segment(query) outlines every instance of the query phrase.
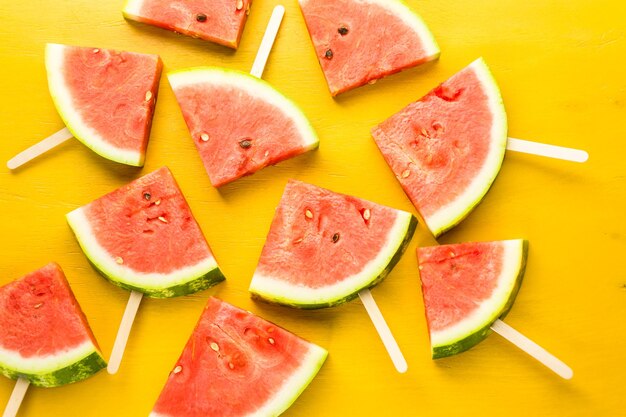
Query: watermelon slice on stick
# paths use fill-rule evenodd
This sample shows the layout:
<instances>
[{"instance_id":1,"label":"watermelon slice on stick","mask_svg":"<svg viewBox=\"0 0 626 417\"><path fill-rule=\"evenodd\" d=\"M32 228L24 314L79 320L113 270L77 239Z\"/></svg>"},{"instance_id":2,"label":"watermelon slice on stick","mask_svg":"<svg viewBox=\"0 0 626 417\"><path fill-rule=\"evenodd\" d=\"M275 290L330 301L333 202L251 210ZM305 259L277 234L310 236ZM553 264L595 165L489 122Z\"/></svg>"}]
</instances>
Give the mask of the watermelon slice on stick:
<instances>
[{"instance_id":1,"label":"watermelon slice on stick","mask_svg":"<svg viewBox=\"0 0 626 417\"><path fill-rule=\"evenodd\" d=\"M121 163L134 166L143 166L157 96L162 64L159 56L99 48L70 46L57 44L47 44L45 57L49 89L55 105L66 126L58 132L27 149L7 162L8 169L15 169L45 152L74 137L103 157Z\"/></svg>"},{"instance_id":2,"label":"watermelon slice on stick","mask_svg":"<svg viewBox=\"0 0 626 417\"><path fill-rule=\"evenodd\" d=\"M286 187L273 221L257 267L250 285L251 294L267 301L293 307L309 309L335 306L359 296L379 334L397 370L401 373L407 371L407 364L369 290L384 279L400 259L416 228L417 220L411 214L354 197L337 193L303 182L291 180Z\"/></svg>"},{"instance_id":3,"label":"watermelon slice on stick","mask_svg":"<svg viewBox=\"0 0 626 417\"><path fill-rule=\"evenodd\" d=\"M512 306L521 284L525 269L528 245L527 241L518 239L505 241L465 243L418 248L417 253L425 309L431 344L432 355L434 359L450 356L469 349L485 339L491 330L500 334L565 379L572 379L573 371L560 360L500 320L506 315Z\"/></svg>"},{"instance_id":4,"label":"watermelon slice on stick","mask_svg":"<svg viewBox=\"0 0 626 417\"><path fill-rule=\"evenodd\" d=\"M270 21L269 27L275 27L273 34L267 31L250 75L242 72L214 67L200 67L170 72L168 78L213 187L219 187L244 176L250 175L263 168L319 147L319 140L307 118L294 103L276 90L268 83L260 79L284 10L281 5Z\"/></svg>"},{"instance_id":5,"label":"watermelon slice on stick","mask_svg":"<svg viewBox=\"0 0 626 417\"><path fill-rule=\"evenodd\" d=\"M316 375L327 357L327 351L249 312L242 310L211 296L180 357L176 363L149 417L250 416L277 416L283 413L297 398Z\"/></svg>"},{"instance_id":6,"label":"watermelon slice on stick","mask_svg":"<svg viewBox=\"0 0 626 417\"><path fill-rule=\"evenodd\" d=\"M2 417L15 417L30 384L43 387L54 387L79 381L88 378L106 366L94 336L61 268L54 262L15 281L0 287L0 374L18 380Z\"/></svg>"},{"instance_id":7,"label":"watermelon slice on stick","mask_svg":"<svg viewBox=\"0 0 626 417\"><path fill-rule=\"evenodd\" d=\"M420 17L401 1L397 0L298 0L319 61L332 96L378 80L388 75L437 59L440 55L440 50L433 36Z\"/></svg>"},{"instance_id":8,"label":"watermelon slice on stick","mask_svg":"<svg viewBox=\"0 0 626 417\"><path fill-rule=\"evenodd\" d=\"M190 294L210 287L225 279L183 195L170 171L165 167L144 176L119 189L69 213L67 219L82 249L96 269L107 279L114 284L131 291L131 295L115 342L108 369L111 374L117 372L134 318L144 294L156 298L166 298Z\"/></svg>"},{"instance_id":9,"label":"watermelon slice on stick","mask_svg":"<svg viewBox=\"0 0 626 417\"><path fill-rule=\"evenodd\" d=\"M507 138L507 119L498 87L482 57L424 96L371 130L376 143L404 190L418 210L435 237L450 229L463 220L484 197L499 172L507 148L541 155L582 161L587 159L587 152Z\"/></svg>"}]
</instances>

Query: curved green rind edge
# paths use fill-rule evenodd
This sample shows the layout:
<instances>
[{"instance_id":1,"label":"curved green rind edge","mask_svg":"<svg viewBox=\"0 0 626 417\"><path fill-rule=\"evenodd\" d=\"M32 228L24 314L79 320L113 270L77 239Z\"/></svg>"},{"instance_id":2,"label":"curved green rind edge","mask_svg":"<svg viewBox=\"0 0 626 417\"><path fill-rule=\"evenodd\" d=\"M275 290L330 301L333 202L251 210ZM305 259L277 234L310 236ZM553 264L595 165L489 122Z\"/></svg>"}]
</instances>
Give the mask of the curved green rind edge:
<instances>
[{"instance_id":1,"label":"curved green rind edge","mask_svg":"<svg viewBox=\"0 0 626 417\"><path fill-rule=\"evenodd\" d=\"M86 251L88 262L105 278L113 284L127 290L141 292L146 296L152 298L170 298L187 295L207 289L225 280L225 277L219 268L217 267L199 276L181 284L164 288L151 288L135 286L121 281L114 276L109 274L90 259Z\"/></svg>"},{"instance_id":2,"label":"curved green rind edge","mask_svg":"<svg viewBox=\"0 0 626 417\"><path fill-rule=\"evenodd\" d=\"M268 82L243 71L226 68L215 66L197 66L170 71L166 74L168 78L172 75L181 75L206 72L217 72L225 74L229 76L240 76L260 85L265 88L274 92L281 96L286 102L302 116L305 121L310 134L317 139L313 144L303 148L307 151L317 149L319 146L319 138L309 119L300 107L296 103L274 87Z\"/></svg>"},{"instance_id":3,"label":"curved green rind edge","mask_svg":"<svg viewBox=\"0 0 626 417\"><path fill-rule=\"evenodd\" d=\"M372 288L379 284L391 271L399 261L404 253L413 236L418 224L416 217L411 215L407 229L403 239L396 252L392 257L385 269L365 287L358 288L352 293L346 296L339 298L327 301L329 302L308 304L295 303L286 298L281 298L277 297L264 294L262 295L251 291L253 298L263 300L271 303L293 307L306 310L333 307L352 300L358 297L358 293L365 288Z\"/></svg>"},{"instance_id":4,"label":"curved green rind edge","mask_svg":"<svg viewBox=\"0 0 626 417\"><path fill-rule=\"evenodd\" d=\"M54 387L69 384L83 380L93 375L107 366L107 364L99 352L94 351L86 357L70 365L51 372L41 373L24 373L8 367L4 364L0 364L0 373L11 379L15 379L22 378L26 379L33 385L41 387Z\"/></svg>"},{"instance_id":5,"label":"curved green rind edge","mask_svg":"<svg viewBox=\"0 0 626 417\"><path fill-rule=\"evenodd\" d=\"M500 113L499 118L503 123L503 139L501 143L501 156L498 164L493 166L492 176L486 184L483 192L477 196L475 200L468 204L464 211L460 213L456 216L437 229L431 229L431 232L435 238L455 227L465 219L482 201L492 187L501 169L505 155L508 136L508 119L499 87L490 69L482 57L480 59L482 66L487 70L483 73L488 76L491 82L491 86L497 94Z\"/></svg>"},{"instance_id":6,"label":"curved green rind edge","mask_svg":"<svg viewBox=\"0 0 626 417\"><path fill-rule=\"evenodd\" d=\"M454 355L468 350L482 341L492 332L490 328L493 323L498 319L504 318L510 310L516 298L522 283L527 261L528 247L528 241L523 239L522 260L514 286L505 305L499 313L482 328L464 338L458 340L451 344L432 347L432 359L438 359Z\"/></svg>"}]
</instances>

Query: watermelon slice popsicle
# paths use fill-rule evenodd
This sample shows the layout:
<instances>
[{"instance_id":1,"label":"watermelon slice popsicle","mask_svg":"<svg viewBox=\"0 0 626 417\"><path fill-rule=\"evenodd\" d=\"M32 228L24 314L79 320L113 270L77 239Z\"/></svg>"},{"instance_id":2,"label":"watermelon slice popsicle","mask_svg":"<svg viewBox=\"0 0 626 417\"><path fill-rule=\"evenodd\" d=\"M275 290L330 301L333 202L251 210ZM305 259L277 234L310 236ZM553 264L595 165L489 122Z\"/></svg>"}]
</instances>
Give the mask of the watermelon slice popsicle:
<instances>
[{"instance_id":1,"label":"watermelon slice popsicle","mask_svg":"<svg viewBox=\"0 0 626 417\"><path fill-rule=\"evenodd\" d=\"M297 308L312 309L336 306L359 296L383 342L396 369L401 373L407 372L408 365L380 311L369 289L382 281L399 261L414 233L418 222L412 214L346 195L341 194L299 181L291 180L286 187L272 223L257 267L250 285L253 296L275 303Z\"/></svg>"},{"instance_id":2,"label":"watermelon slice popsicle","mask_svg":"<svg viewBox=\"0 0 626 417\"><path fill-rule=\"evenodd\" d=\"M409 105L372 129L372 135L385 160L432 233L436 237L460 223L479 203L486 194L500 171L506 149L581 162L586 161L589 155L583 151L508 138L506 114L498 86L484 60L480 58L434 89L421 99Z\"/></svg>"},{"instance_id":3,"label":"watermelon slice popsicle","mask_svg":"<svg viewBox=\"0 0 626 417\"><path fill-rule=\"evenodd\" d=\"M67 214L67 220L79 244L93 266L110 282L131 292L114 345L108 368L109 373L113 374L118 371L131 328L143 295L155 298L167 298L191 294L213 286L225 280L207 242L171 172L165 167L140 178L94 201Z\"/></svg>"},{"instance_id":4,"label":"watermelon slice popsicle","mask_svg":"<svg viewBox=\"0 0 626 417\"><path fill-rule=\"evenodd\" d=\"M489 242L477 242L418 248L417 253L422 290L433 359L443 358L466 351L486 338L491 330L499 334L542 363L564 379L571 379L574 375L572 369L560 360L501 320L511 308L521 285L526 266L528 242L523 239Z\"/></svg>"},{"instance_id":5,"label":"watermelon slice popsicle","mask_svg":"<svg viewBox=\"0 0 626 417\"><path fill-rule=\"evenodd\" d=\"M47 44L45 54L45 61L49 88L54 104L66 127L22 152L7 162L7 167L13 170L74 137L98 154L112 161L133 166L143 166L156 102L162 66L159 56L114 50L110 49Z\"/></svg>"},{"instance_id":6,"label":"watermelon slice popsicle","mask_svg":"<svg viewBox=\"0 0 626 417\"><path fill-rule=\"evenodd\" d=\"M42 387L54 387L80 381L93 375L106 366L95 338L83 313L60 266L55 263L51 263L17 280L0 287L0 373L9 378L18 380L2 417L15 417L30 384Z\"/></svg>"}]
</instances>

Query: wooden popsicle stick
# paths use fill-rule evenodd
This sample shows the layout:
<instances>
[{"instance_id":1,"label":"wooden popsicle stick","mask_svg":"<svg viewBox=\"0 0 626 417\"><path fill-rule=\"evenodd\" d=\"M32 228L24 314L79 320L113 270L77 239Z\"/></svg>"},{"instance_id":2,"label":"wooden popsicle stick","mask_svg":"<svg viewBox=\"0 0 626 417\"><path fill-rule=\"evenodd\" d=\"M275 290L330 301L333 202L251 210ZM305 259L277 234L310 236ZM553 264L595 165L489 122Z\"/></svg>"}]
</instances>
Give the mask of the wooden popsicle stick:
<instances>
[{"instance_id":1,"label":"wooden popsicle stick","mask_svg":"<svg viewBox=\"0 0 626 417\"><path fill-rule=\"evenodd\" d=\"M123 317L118 331L107 369L109 374L115 374L119 369L124 352L134 320L138 310L143 294L136 291L132 291ZM260 78L262 75L281 23L286 9L281 5L277 5L272 14L251 71L251 75Z\"/></svg>"},{"instance_id":2,"label":"wooden popsicle stick","mask_svg":"<svg viewBox=\"0 0 626 417\"><path fill-rule=\"evenodd\" d=\"M586 151L535 142L513 138L508 138L506 150L508 150L525 153L552 158L582 163L587 161L589 159L589 155Z\"/></svg>"},{"instance_id":3,"label":"wooden popsicle stick","mask_svg":"<svg viewBox=\"0 0 626 417\"><path fill-rule=\"evenodd\" d=\"M250 73L255 77L262 78L263 73L270 53L274 44L278 32L285 13L285 8L281 5L277 5L274 9L268 24Z\"/></svg>"},{"instance_id":4,"label":"wooden popsicle stick","mask_svg":"<svg viewBox=\"0 0 626 417\"><path fill-rule=\"evenodd\" d=\"M119 328L111 355L108 363L107 370L109 374L114 374L118 372L132 326L140 304L143 296L142 292L131 291L131 293Z\"/></svg>"},{"instance_id":5,"label":"wooden popsicle stick","mask_svg":"<svg viewBox=\"0 0 626 417\"><path fill-rule=\"evenodd\" d=\"M65 127L47 138L21 152L7 162L7 166L11 171L17 168L57 146L74 137L73 134Z\"/></svg>"},{"instance_id":6,"label":"wooden popsicle stick","mask_svg":"<svg viewBox=\"0 0 626 417\"><path fill-rule=\"evenodd\" d=\"M568 380L573 377L573 371L570 367L540 346L504 322L498 319L492 324L491 329L537 360L563 378Z\"/></svg>"},{"instance_id":7,"label":"wooden popsicle stick","mask_svg":"<svg viewBox=\"0 0 626 417\"><path fill-rule=\"evenodd\" d=\"M2 416L3 417L15 417L17 414L30 384L28 380L20 377L17 380L9 400Z\"/></svg>"},{"instance_id":8,"label":"wooden popsicle stick","mask_svg":"<svg viewBox=\"0 0 626 417\"><path fill-rule=\"evenodd\" d=\"M408 369L408 365L394 337L374 299L369 289L365 289L358 292L359 297L362 302L388 353L395 367L399 373L405 373Z\"/></svg>"}]
</instances>

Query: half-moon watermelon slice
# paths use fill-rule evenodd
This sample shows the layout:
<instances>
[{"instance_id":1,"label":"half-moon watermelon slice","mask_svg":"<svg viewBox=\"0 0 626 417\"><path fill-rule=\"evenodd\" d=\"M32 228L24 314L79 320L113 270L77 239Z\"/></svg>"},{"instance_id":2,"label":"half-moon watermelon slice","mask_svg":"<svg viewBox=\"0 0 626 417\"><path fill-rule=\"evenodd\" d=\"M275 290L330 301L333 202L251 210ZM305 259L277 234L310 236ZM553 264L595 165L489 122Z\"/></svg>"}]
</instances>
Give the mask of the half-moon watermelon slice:
<instances>
[{"instance_id":1,"label":"half-moon watermelon slice","mask_svg":"<svg viewBox=\"0 0 626 417\"><path fill-rule=\"evenodd\" d=\"M0 288L0 373L12 379L25 378L34 385L44 387L54 387L79 381L88 378L106 366L98 345L86 319L59 265L52 263Z\"/></svg>"},{"instance_id":2,"label":"half-moon watermelon slice","mask_svg":"<svg viewBox=\"0 0 626 417\"><path fill-rule=\"evenodd\" d=\"M413 103L372 130L373 136L381 152L405 191L435 237L455 226L467 216L486 194L498 174L504 157L507 140L507 119L499 90L488 68L482 59L478 59L418 101Z\"/></svg>"},{"instance_id":3,"label":"half-moon watermelon slice","mask_svg":"<svg viewBox=\"0 0 626 417\"><path fill-rule=\"evenodd\" d=\"M49 43L46 47L46 66L50 93L59 114L67 127L75 137L101 156L117 162L134 166L143 166L157 95L162 63L159 56L99 48L69 46Z\"/></svg>"},{"instance_id":4,"label":"half-moon watermelon slice","mask_svg":"<svg viewBox=\"0 0 626 417\"><path fill-rule=\"evenodd\" d=\"M165 167L142 177L121 188L67 214L67 219L82 249L90 261L100 273L114 284L126 289L138 291L150 297L163 298L184 295L206 289L224 280L223 276L204 236L171 172Z\"/></svg>"},{"instance_id":5,"label":"half-moon watermelon slice","mask_svg":"<svg viewBox=\"0 0 626 417\"><path fill-rule=\"evenodd\" d=\"M185 35L210 41L232 48L237 49L247 19L252 1L246 0L127 0L123 10L123 14L125 18L171 30Z\"/></svg>"},{"instance_id":6,"label":"half-moon watermelon slice","mask_svg":"<svg viewBox=\"0 0 626 417\"><path fill-rule=\"evenodd\" d=\"M334 306L355 298L360 290L374 286L384 279L400 259L411 239L418 222L412 214L346 195L336 193L316 186L292 180L287 185L277 210L257 267L250 285L250 292L268 301L300 308L318 308Z\"/></svg>"},{"instance_id":7,"label":"half-moon watermelon slice","mask_svg":"<svg viewBox=\"0 0 626 417\"><path fill-rule=\"evenodd\" d=\"M333 96L408 68L439 58L440 50L433 36L420 17L400 0L298 0L312 41L331 93Z\"/></svg>"},{"instance_id":8,"label":"half-moon watermelon slice","mask_svg":"<svg viewBox=\"0 0 626 417\"><path fill-rule=\"evenodd\" d=\"M505 316L511 308L520 287L525 270L528 247L528 242L524 240L501 241L457 244L418 248L417 252L426 316L430 335L432 358L439 358L453 355L465 351L482 341L490 332L490 327L497 319Z\"/></svg>"},{"instance_id":9,"label":"half-moon watermelon slice","mask_svg":"<svg viewBox=\"0 0 626 417\"><path fill-rule=\"evenodd\" d=\"M319 139L306 117L297 106L266 82L243 72L211 67L197 67L168 73L168 78L173 89L194 142L199 152L213 187L218 187L264 168L318 147Z\"/></svg>"},{"instance_id":10,"label":"half-moon watermelon slice","mask_svg":"<svg viewBox=\"0 0 626 417\"><path fill-rule=\"evenodd\" d=\"M315 377L327 357L327 351L261 318L233 306L216 298L211 297L180 357L170 374L166 384L155 405L150 417L253 416L278 416L291 405Z\"/></svg>"}]
</instances>

